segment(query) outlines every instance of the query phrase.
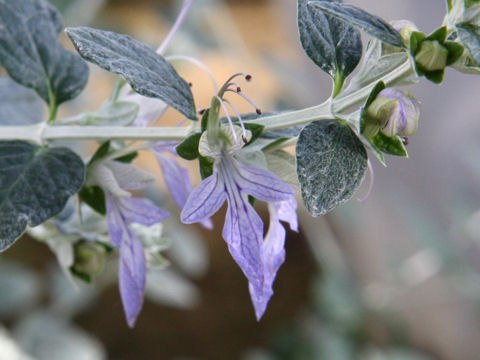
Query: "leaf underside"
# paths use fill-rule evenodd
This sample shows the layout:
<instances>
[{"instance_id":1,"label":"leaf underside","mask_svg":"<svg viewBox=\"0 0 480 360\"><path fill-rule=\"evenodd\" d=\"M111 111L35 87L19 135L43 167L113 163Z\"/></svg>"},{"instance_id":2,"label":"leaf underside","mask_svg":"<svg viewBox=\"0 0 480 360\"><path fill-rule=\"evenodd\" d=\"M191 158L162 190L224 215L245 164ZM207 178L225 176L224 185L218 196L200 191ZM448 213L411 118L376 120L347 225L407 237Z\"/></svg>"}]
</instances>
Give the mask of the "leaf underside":
<instances>
[{"instance_id":1,"label":"leaf underside","mask_svg":"<svg viewBox=\"0 0 480 360\"><path fill-rule=\"evenodd\" d=\"M299 137L296 148L297 172L304 204L311 215L318 216L326 213L350 199L363 181L367 167L367 153L361 142L349 127L336 120L324 120L311 123L304 128Z\"/></svg>"},{"instance_id":2,"label":"leaf underside","mask_svg":"<svg viewBox=\"0 0 480 360\"><path fill-rule=\"evenodd\" d=\"M64 49L58 40L58 35L63 27L61 18L57 10L47 2L43 0L0 0L0 63L14 80L24 86L34 89L47 104L58 104L76 97L86 85L89 71L87 64L77 55Z\"/></svg>"}]
</instances>

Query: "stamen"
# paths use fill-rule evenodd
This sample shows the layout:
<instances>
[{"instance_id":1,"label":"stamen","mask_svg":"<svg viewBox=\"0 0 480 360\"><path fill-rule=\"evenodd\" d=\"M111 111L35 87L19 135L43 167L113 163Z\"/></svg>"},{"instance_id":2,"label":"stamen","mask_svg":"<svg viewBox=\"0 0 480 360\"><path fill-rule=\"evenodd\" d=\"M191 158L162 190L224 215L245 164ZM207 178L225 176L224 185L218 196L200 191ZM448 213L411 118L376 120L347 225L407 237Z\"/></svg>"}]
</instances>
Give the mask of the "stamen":
<instances>
[{"instance_id":1,"label":"stamen","mask_svg":"<svg viewBox=\"0 0 480 360\"><path fill-rule=\"evenodd\" d=\"M198 109L198 114L201 115L203 115L205 113L206 109L200 109L199 111Z\"/></svg>"},{"instance_id":2,"label":"stamen","mask_svg":"<svg viewBox=\"0 0 480 360\"><path fill-rule=\"evenodd\" d=\"M409 145L409 141L408 137L401 137L401 139L404 145L407 146Z\"/></svg>"},{"instance_id":3,"label":"stamen","mask_svg":"<svg viewBox=\"0 0 480 360\"><path fill-rule=\"evenodd\" d=\"M245 76L244 77L246 81L250 81L252 78L252 76L246 73L242 72L232 75L230 78L229 77L225 83L226 84L228 84L234 79L241 76ZM225 84L224 87L226 87Z\"/></svg>"},{"instance_id":4,"label":"stamen","mask_svg":"<svg viewBox=\"0 0 480 360\"><path fill-rule=\"evenodd\" d=\"M227 83L225 87L228 88L233 87L231 86L235 86L236 88L236 92L238 93L242 91L242 90L239 83L235 82L229 82L231 83Z\"/></svg>"},{"instance_id":5,"label":"stamen","mask_svg":"<svg viewBox=\"0 0 480 360\"><path fill-rule=\"evenodd\" d=\"M226 99L221 99L225 102L230 106L236 115L237 117L243 132L243 139L246 144L248 141L246 137L246 130L241 116L240 113L233 103L230 100Z\"/></svg>"},{"instance_id":6,"label":"stamen","mask_svg":"<svg viewBox=\"0 0 480 360\"><path fill-rule=\"evenodd\" d=\"M175 22L170 31L162 43L157 50L158 54L162 55L180 28L184 21L188 13L190 8L193 4L195 0L185 0L183 4L179 14L176 19Z\"/></svg>"},{"instance_id":7,"label":"stamen","mask_svg":"<svg viewBox=\"0 0 480 360\"><path fill-rule=\"evenodd\" d=\"M241 92L237 92L230 89L228 89L224 92L232 92L240 96L244 99L254 107L257 114L260 115L262 114L262 112L260 108L248 97Z\"/></svg>"},{"instance_id":8,"label":"stamen","mask_svg":"<svg viewBox=\"0 0 480 360\"><path fill-rule=\"evenodd\" d=\"M204 63L197 59L189 56L181 55L172 55L165 57L168 61L170 61L181 60L189 62L195 65L201 69L207 74L210 79L214 89L214 93L218 93L218 84L212 72L211 71Z\"/></svg>"},{"instance_id":9,"label":"stamen","mask_svg":"<svg viewBox=\"0 0 480 360\"><path fill-rule=\"evenodd\" d=\"M367 160L367 166L369 171L370 179L369 185L368 188L366 195L362 198L361 198L356 199L360 202L364 203L369 197L372 191L374 183L374 173L373 168L371 164L370 160Z\"/></svg>"},{"instance_id":10,"label":"stamen","mask_svg":"<svg viewBox=\"0 0 480 360\"><path fill-rule=\"evenodd\" d=\"M194 85L192 84L194 83L190 82L188 83L189 87L192 87Z\"/></svg>"},{"instance_id":11,"label":"stamen","mask_svg":"<svg viewBox=\"0 0 480 360\"><path fill-rule=\"evenodd\" d=\"M238 140L234 127L233 122L230 116L228 109L225 104L223 100L217 95L214 96L219 100L219 101L224 111L229 123L235 142L236 144Z\"/></svg>"}]
</instances>

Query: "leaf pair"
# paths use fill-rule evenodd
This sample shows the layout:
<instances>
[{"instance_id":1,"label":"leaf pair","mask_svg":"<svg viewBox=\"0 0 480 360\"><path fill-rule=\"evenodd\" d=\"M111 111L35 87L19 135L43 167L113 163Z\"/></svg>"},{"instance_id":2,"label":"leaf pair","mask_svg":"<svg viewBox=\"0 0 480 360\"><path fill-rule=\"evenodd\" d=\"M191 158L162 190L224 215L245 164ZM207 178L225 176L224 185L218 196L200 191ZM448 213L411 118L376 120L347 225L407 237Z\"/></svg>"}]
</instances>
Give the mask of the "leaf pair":
<instances>
[{"instance_id":1,"label":"leaf pair","mask_svg":"<svg viewBox=\"0 0 480 360\"><path fill-rule=\"evenodd\" d=\"M42 99L53 108L60 104L77 96L83 90L88 78L88 68L85 62L77 55L64 49L58 40L58 36L63 27L60 15L53 7L43 0L0 0L0 63L14 80L24 86L35 90Z\"/></svg>"},{"instance_id":2,"label":"leaf pair","mask_svg":"<svg viewBox=\"0 0 480 360\"><path fill-rule=\"evenodd\" d=\"M333 78L335 83L334 96L339 93L347 76L353 71L359 62L362 54L362 44L358 28L390 45L404 48L405 46L399 33L383 20L360 9L337 0L319 1L298 0L298 24L301 42L307 54L312 60L316 64Z\"/></svg>"}]
</instances>

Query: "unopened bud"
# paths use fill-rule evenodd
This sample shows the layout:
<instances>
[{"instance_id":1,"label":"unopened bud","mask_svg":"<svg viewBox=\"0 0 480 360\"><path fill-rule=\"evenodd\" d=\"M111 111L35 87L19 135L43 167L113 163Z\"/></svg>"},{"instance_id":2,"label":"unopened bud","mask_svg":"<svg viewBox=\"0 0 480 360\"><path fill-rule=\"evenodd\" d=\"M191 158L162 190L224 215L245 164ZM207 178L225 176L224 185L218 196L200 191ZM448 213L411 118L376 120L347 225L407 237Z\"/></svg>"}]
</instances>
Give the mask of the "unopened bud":
<instances>
[{"instance_id":1,"label":"unopened bud","mask_svg":"<svg viewBox=\"0 0 480 360\"><path fill-rule=\"evenodd\" d=\"M379 129L385 135L391 137L398 135L403 137L411 135L415 133L418 127L419 111L419 104L413 97L409 96L398 90L392 88L388 88L381 91L370 105L366 109L365 127L363 132L366 137L373 137Z\"/></svg>"},{"instance_id":2,"label":"unopened bud","mask_svg":"<svg viewBox=\"0 0 480 360\"><path fill-rule=\"evenodd\" d=\"M427 40L422 43L420 48L415 57L416 63L422 67L424 71L435 71L442 70L447 66L448 50L441 43L436 40Z\"/></svg>"},{"instance_id":3,"label":"unopened bud","mask_svg":"<svg viewBox=\"0 0 480 360\"><path fill-rule=\"evenodd\" d=\"M87 241L81 241L76 243L74 247L74 262L73 267L75 271L92 276L96 275L102 271L104 267L106 255L106 251L105 247L96 243Z\"/></svg>"}]
</instances>

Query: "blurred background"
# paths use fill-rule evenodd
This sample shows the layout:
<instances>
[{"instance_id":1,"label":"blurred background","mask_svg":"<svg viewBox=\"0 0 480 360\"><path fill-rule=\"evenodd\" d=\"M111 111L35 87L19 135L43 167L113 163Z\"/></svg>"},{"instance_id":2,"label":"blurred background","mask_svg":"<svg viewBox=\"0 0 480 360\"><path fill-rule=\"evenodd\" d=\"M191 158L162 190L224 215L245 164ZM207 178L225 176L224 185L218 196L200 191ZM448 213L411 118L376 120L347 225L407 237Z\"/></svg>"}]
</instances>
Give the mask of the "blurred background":
<instances>
[{"instance_id":1,"label":"blurred background","mask_svg":"<svg viewBox=\"0 0 480 360\"><path fill-rule=\"evenodd\" d=\"M45 245L26 236L0 257L0 360L23 359L62 360L139 359L343 360L480 359L480 186L480 144L479 78L449 69L441 87L423 80L410 89L423 105L418 133L410 138L409 159L388 158L386 168L374 160L375 182L372 194L364 204L355 200L367 191L365 185L350 202L322 218L312 218L303 210L299 211L301 232L288 232L286 261L278 274L272 299L262 322L256 323L244 276L229 255L221 234L224 210L214 218L215 230L210 232L194 226L178 230L175 223L166 223L164 233L171 246L165 253L171 266L149 275L145 305L133 331L126 326L116 280L116 266L113 258L93 284L74 287L61 271L54 254ZM206 64L220 83L237 71L252 73L254 80L242 89L266 112L299 108L320 103L331 94L330 79L307 58L300 46L296 26L296 0L197 0L181 30L166 53L194 56ZM145 0L51 0L62 12L66 26L86 25L126 33L156 48L167 34L183 2L179 1ZM389 20L410 19L426 34L440 26L444 15L443 0L397 1L352 0L348 2ZM115 77L92 65L89 83L83 95L62 110L65 115L96 109L109 96ZM173 64L192 87L198 108L207 107L213 91L207 75L188 63ZM151 192L162 205L168 206L168 197L163 195L161 180ZM138 165L158 171L153 157L146 155L135 161ZM170 110L160 124L175 124L180 118ZM243 102L237 102L242 111L251 112ZM266 216L265 207L258 210Z\"/></svg>"}]
</instances>

